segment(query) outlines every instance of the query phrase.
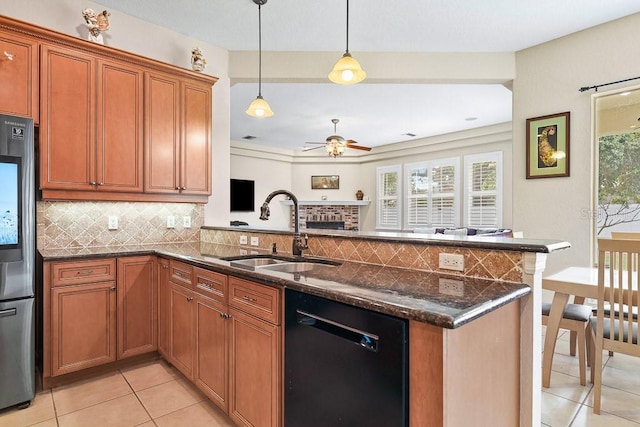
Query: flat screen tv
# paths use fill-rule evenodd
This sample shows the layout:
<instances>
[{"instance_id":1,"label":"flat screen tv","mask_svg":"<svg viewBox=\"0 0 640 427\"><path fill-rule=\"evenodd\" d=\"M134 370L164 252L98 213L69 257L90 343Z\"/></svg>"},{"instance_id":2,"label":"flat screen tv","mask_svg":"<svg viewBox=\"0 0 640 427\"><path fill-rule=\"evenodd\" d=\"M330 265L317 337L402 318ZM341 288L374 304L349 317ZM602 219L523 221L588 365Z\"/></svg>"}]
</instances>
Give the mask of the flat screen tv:
<instances>
[{"instance_id":1,"label":"flat screen tv","mask_svg":"<svg viewBox=\"0 0 640 427\"><path fill-rule=\"evenodd\" d=\"M0 261L15 261L20 260L22 256L21 251L22 241L21 230L22 208L20 187L21 183L21 158L17 157L0 155Z\"/></svg>"},{"instance_id":2,"label":"flat screen tv","mask_svg":"<svg viewBox=\"0 0 640 427\"><path fill-rule=\"evenodd\" d=\"M230 179L230 212L254 212L255 210L254 196L255 188L255 184L253 180Z\"/></svg>"}]
</instances>

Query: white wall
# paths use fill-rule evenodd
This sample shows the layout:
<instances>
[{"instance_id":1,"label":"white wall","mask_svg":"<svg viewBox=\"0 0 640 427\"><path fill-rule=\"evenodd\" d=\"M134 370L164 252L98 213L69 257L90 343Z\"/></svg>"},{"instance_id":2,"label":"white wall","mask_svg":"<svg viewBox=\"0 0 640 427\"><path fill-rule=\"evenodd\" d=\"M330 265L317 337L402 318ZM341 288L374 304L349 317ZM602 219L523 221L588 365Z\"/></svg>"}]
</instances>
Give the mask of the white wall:
<instances>
[{"instance_id":1,"label":"white wall","mask_svg":"<svg viewBox=\"0 0 640 427\"><path fill-rule=\"evenodd\" d=\"M223 49L146 22L115 10L110 10L110 29L104 33L105 45L121 49L191 70L190 60L191 50L196 46L200 47L207 61L207 67L203 73L219 77L218 81L213 88L212 121L213 125L212 194L210 201L205 207L205 225L228 225L229 217L229 193L230 123L229 114L230 86L228 74L228 52ZM84 0L22 0L18 1L2 0L0 4L0 14L37 25L85 40L87 33L81 11L88 7L98 11L108 9L98 3Z\"/></svg>"},{"instance_id":2,"label":"white wall","mask_svg":"<svg viewBox=\"0 0 640 427\"><path fill-rule=\"evenodd\" d=\"M639 76L640 58L637 54L640 35L640 13L631 16L521 51L516 53L516 66L517 76L514 82L513 117L513 228L524 232L525 237L548 238L570 241L572 248L549 256L546 272L550 273L570 265L591 266L593 197L592 186L594 171L591 112L591 92L580 93L578 88ZM525 124L527 118L556 113L570 111L570 177L525 180ZM638 85L637 81L610 87L616 89L624 86ZM601 88L601 93L609 88Z\"/></svg>"}]
</instances>

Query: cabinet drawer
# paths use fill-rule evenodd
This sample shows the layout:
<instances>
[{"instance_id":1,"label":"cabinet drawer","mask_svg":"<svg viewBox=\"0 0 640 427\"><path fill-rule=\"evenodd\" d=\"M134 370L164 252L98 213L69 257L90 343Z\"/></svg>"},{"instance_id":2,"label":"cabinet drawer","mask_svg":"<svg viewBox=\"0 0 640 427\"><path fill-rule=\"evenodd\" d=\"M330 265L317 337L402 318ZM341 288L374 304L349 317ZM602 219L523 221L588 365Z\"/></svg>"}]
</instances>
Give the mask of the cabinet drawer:
<instances>
[{"instance_id":1,"label":"cabinet drawer","mask_svg":"<svg viewBox=\"0 0 640 427\"><path fill-rule=\"evenodd\" d=\"M51 264L52 286L63 286L68 285L116 280L116 259L104 258L106 259L97 259L80 261L66 262L56 262Z\"/></svg>"},{"instance_id":2,"label":"cabinet drawer","mask_svg":"<svg viewBox=\"0 0 640 427\"><path fill-rule=\"evenodd\" d=\"M182 285L189 288L193 288L193 267L188 264L173 260L170 260L169 269L170 267L170 280L175 283Z\"/></svg>"},{"instance_id":3,"label":"cabinet drawer","mask_svg":"<svg viewBox=\"0 0 640 427\"><path fill-rule=\"evenodd\" d=\"M277 325L280 323L280 296L281 294L279 289L256 283L230 277L229 282L230 293L229 305L260 318Z\"/></svg>"},{"instance_id":4,"label":"cabinet drawer","mask_svg":"<svg viewBox=\"0 0 640 427\"><path fill-rule=\"evenodd\" d=\"M222 302L226 302L228 291L228 284L226 275L199 268L194 266L195 286L195 290L204 295Z\"/></svg>"}]
</instances>

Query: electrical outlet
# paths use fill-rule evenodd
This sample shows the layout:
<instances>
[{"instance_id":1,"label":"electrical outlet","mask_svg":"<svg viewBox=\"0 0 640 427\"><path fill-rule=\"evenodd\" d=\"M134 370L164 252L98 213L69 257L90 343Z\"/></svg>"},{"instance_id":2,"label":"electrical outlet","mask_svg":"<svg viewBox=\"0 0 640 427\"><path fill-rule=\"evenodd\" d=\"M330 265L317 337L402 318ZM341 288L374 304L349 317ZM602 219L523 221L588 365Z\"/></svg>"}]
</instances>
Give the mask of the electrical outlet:
<instances>
[{"instance_id":1,"label":"electrical outlet","mask_svg":"<svg viewBox=\"0 0 640 427\"><path fill-rule=\"evenodd\" d=\"M258 246L259 244L259 238L256 236L252 236L251 239L251 246Z\"/></svg>"},{"instance_id":2,"label":"electrical outlet","mask_svg":"<svg viewBox=\"0 0 640 427\"><path fill-rule=\"evenodd\" d=\"M439 278L439 292L443 294L457 296L464 296L464 285L463 281L452 279L443 278Z\"/></svg>"},{"instance_id":3,"label":"electrical outlet","mask_svg":"<svg viewBox=\"0 0 640 427\"><path fill-rule=\"evenodd\" d=\"M186 228L191 228L191 217L189 216L183 216L183 227Z\"/></svg>"},{"instance_id":4,"label":"electrical outlet","mask_svg":"<svg viewBox=\"0 0 640 427\"><path fill-rule=\"evenodd\" d=\"M247 236L245 235L241 235L240 238L240 242L241 246L242 244L246 245L248 242Z\"/></svg>"},{"instance_id":5,"label":"electrical outlet","mask_svg":"<svg viewBox=\"0 0 640 427\"><path fill-rule=\"evenodd\" d=\"M247 253L248 253L246 249L240 249L239 252L240 255L247 255Z\"/></svg>"},{"instance_id":6,"label":"electrical outlet","mask_svg":"<svg viewBox=\"0 0 640 427\"><path fill-rule=\"evenodd\" d=\"M175 217L173 216L167 216L167 220L166 227L170 229L175 228Z\"/></svg>"},{"instance_id":7,"label":"electrical outlet","mask_svg":"<svg viewBox=\"0 0 640 427\"><path fill-rule=\"evenodd\" d=\"M118 228L118 217L114 215L108 217L108 229L111 230L117 230Z\"/></svg>"},{"instance_id":8,"label":"electrical outlet","mask_svg":"<svg viewBox=\"0 0 640 427\"><path fill-rule=\"evenodd\" d=\"M449 270L464 271L464 256L460 254L456 254L440 253L439 256L439 268Z\"/></svg>"}]
</instances>

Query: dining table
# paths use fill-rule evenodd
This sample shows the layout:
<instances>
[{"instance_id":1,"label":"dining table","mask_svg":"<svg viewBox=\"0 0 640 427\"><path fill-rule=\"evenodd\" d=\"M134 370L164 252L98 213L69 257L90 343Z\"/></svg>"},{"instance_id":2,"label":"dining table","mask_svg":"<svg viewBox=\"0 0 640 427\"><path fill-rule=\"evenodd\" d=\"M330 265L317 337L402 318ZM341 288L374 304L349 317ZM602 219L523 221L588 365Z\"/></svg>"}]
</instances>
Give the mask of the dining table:
<instances>
[{"instance_id":1,"label":"dining table","mask_svg":"<svg viewBox=\"0 0 640 427\"><path fill-rule=\"evenodd\" d=\"M554 294L548 320L543 351L543 372L542 385L546 388L550 387L551 368L556 341L565 306L568 303L570 296L574 295L574 304L583 304L586 298L597 300L598 296L598 267L578 267L572 266L542 278L542 288L554 292ZM638 285L634 280L633 288L637 293Z\"/></svg>"}]
</instances>

